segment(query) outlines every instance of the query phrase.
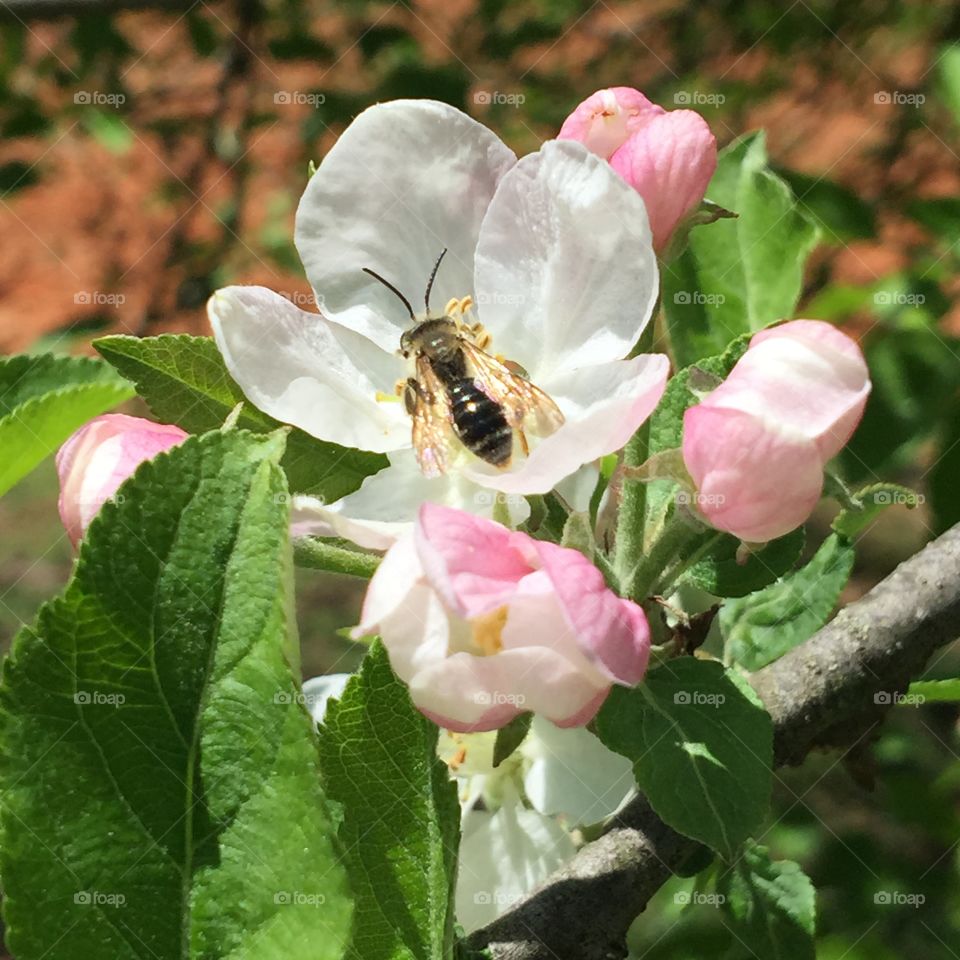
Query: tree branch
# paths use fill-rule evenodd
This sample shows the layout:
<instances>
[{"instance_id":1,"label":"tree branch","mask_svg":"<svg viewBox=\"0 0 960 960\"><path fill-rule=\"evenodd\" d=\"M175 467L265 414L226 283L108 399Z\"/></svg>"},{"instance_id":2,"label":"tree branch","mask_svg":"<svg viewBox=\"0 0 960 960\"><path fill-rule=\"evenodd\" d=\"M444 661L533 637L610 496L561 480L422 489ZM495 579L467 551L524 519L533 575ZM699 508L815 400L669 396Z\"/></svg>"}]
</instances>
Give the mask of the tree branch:
<instances>
[{"instance_id":1,"label":"tree branch","mask_svg":"<svg viewBox=\"0 0 960 960\"><path fill-rule=\"evenodd\" d=\"M750 678L774 720L776 764L797 764L815 747L849 745L879 720L887 708L938 648L960 637L960 528L958 524L905 563L858 601L845 608L815 636ZM470 948L489 948L495 960L613 960L626 956L625 935L630 924L664 882L700 847L697 843L676 833L655 815L643 797L636 798L621 813L602 837L586 846L537 891L469 939Z\"/></svg>"}]
</instances>

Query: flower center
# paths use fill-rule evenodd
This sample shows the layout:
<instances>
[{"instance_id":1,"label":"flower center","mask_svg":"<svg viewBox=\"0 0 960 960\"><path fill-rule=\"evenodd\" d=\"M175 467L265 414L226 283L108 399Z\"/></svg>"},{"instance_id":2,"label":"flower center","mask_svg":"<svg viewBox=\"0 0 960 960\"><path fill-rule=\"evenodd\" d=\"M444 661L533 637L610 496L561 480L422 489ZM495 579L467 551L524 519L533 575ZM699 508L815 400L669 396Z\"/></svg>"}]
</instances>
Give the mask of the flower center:
<instances>
[{"instance_id":1,"label":"flower center","mask_svg":"<svg viewBox=\"0 0 960 960\"><path fill-rule=\"evenodd\" d=\"M472 639L475 646L479 648L484 656L490 656L500 652L503 648L502 633L508 617L508 610L507 606L502 606L493 611L471 620Z\"/></svg>"}]
</instances>

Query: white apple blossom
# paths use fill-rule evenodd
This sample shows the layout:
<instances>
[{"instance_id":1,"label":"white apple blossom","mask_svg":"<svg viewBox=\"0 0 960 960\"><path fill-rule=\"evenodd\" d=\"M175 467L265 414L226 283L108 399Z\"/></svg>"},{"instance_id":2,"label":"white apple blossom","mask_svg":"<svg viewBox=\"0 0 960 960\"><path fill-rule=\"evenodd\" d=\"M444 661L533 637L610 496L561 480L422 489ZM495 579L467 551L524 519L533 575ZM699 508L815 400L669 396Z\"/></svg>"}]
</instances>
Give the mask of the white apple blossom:
<instances>
[{"instance_id":1,"label":"white apple blossom","mask_svg":"<svg viewBox=\"0 0 960 960\"><path fill-rule=\"evenodd\" d=\"M254 406L323 440L389 455L390 466L366 480L361 489L332 505L301 496L295 500L294 520L373 548L386 548L412 521L418 505L429 500L491 516L500 502L517 522L528 510L522 495L546 493L559 485L590 487L576 478L583 467L622 447L657 404L668 374L668 358L654 354L627 358L651 315L658 292L657 264L643 200L602 160L574 141L551 141L520 161L491 131L454 108L434 101L395 101L374 106L359 115L324 158L303 195L296 218L296 243L322 313L305 312L277 293L261 287L226 287L212 296L208 314L227 367ZM474 316L492 338L488 351L521 365L533 383L555 400L565 417L564 425L502 471L469 456L447 475L428 479L418 470L411 447L411 420L396 395L396 384L413 372L398 353L401 333L412 323L400 301L362 269L375 269L415 303L421 300L433 265L444 248L448 250L432 290L433 316L451 299L474 298Z\"/></svg>"},{"instance_id":2,"label":"white apple blossom","mask_svg":"<svg viewBox=\"0 0 960 960\"><path fill-rule=\"evenodd\" d=\"M493 758L496 731L464 734L441 730L437 753L457 779L462 817L456 898L458 923L469 933L494 920L532 890L573 856L577 848L576 828L600 822L615 813L635 793L635 782L630 761L606 748L597 737L584 728L563 729L536 715L525 739L512 755L494 769ZM335 674L308 679L303 685L304 698L315 721L322 724L329 699L340 697L351 675Z\"/></svg>"}]
</instances>

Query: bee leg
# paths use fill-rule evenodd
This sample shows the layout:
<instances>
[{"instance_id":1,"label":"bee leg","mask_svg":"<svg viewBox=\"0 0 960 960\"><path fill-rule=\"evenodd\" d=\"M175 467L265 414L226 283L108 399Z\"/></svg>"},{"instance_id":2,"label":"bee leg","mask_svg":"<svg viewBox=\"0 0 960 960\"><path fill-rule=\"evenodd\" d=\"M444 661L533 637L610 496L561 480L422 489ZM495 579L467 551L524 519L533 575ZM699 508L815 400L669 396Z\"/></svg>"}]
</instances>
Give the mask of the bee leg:
<instances>
[{"instance_id":1,"label":"bee leg","mask_svg":"<svg viewBox=\"0 0 960 960\"><path fill-rule=\"evenodd\" d=\"M412 416L415 412L418 398L428 400L419 382L413 378L408 378L402 385L402 394L405 408L407 413Z\"/></svg>"}]
</instances>

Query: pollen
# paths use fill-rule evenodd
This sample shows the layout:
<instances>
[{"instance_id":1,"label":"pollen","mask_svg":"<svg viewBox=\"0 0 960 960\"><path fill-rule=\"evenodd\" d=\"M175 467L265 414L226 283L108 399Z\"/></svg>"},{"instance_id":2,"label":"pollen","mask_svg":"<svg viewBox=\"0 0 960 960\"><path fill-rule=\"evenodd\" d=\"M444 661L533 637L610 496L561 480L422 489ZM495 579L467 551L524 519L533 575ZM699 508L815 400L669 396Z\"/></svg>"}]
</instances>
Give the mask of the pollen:
<instances>
[{"instance_id":1,"label":"pollen","mask_svg":"<svg viewBox=\"0 0 960 960\"><path fill-rule=\"evenodd\" d=\"M502 633L508 619L508 610L505 605L489 613L474 619L471 624L473 642L482 652L486 657L501 651L503 647Z\"/></svg>"}]
</instances>

